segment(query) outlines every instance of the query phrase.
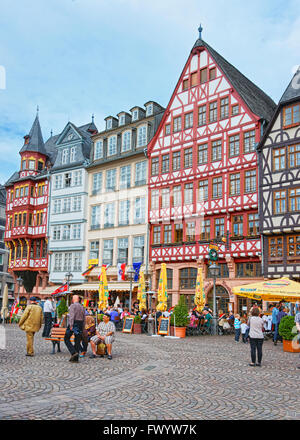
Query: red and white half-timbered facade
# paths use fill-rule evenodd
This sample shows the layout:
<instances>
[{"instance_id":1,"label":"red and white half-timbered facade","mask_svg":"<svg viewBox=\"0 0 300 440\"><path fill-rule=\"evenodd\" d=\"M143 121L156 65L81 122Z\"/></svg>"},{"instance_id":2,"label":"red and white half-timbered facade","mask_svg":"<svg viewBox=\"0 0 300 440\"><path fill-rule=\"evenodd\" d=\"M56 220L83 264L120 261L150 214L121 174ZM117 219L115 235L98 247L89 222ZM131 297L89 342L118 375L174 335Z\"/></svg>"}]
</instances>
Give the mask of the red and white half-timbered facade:
<instances>
[{"instance_id":1,"label":"red and white half-timbered facade","mask_svg":"<svg viewBox=\"0 0 300 440\"><path fill-rule=\"evenodd\" d=\"M44 147L39 121L37 116L32 127L30 134L24 137L25 141L20 153L21 157L21 164L20 171L14 173L6 184L6 213L5 242L9 252L9 264L8 269L15 279L21 275L24 287L20 291L27 297L31 293L37 294L46 287L48 279L47 228L47 221L49 197L49 183L48 176L49 156ZM19 285L15 283L16 293Z\"/></svg>"},{"instance_id":2,"label":"red and white half-timbered facade","mask_svg":"<svg viewBox=\"0 0 300 440\"><path fill-rule=\"evenodd\" d=\"M149 168L149 186L150 260L153 271L153 285L156 289L161 262L167 262L169 291L173 305L177 303L180 294L187 293L191 305L195 289L197 267L202 264L206 278L205 287L208 303L210 299L211 282L208 277L207 268L209 243L214 240L220 241L219 256L221 275L217 283L217 294L220 308L228 307L228 301L234 303L234 310L241 309L243 300L239 304L230 291L234 285L249 282L249 278L259 278L261 273L261 243L258 227L258 182L256 146L260 139L261 134L275 107L273 101L209 46L200 37L193 48L177 84L156 134L148 146Z\"/></svg>"}]
</instances>

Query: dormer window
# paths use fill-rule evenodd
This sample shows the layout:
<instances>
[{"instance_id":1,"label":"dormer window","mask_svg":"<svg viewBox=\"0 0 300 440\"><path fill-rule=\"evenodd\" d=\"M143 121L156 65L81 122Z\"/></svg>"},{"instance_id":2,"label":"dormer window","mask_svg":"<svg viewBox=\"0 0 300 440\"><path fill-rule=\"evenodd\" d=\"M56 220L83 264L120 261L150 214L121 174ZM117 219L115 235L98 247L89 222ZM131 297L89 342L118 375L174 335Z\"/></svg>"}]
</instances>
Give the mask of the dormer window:
<instances>
[{"instance_id":1,"label":"dormer window","mask_svg":"<svg viewBox=\"0 0 300 440\"><path fill-rule=\"evenodd\" d=\"M70 151L70 162L75 162L76 147L72 147Z\"/></svg>"},{"instance_id":2,"label":"dormer window","mask_svg":"<svg viewBox=\"0 0 300 440\"><path fill-rule=\"evenodd\" d=\"M94 160L96 160L103 157L103 140L98 140L95 145L94 156Z\"/></svg>"},{"instance_id":3,"label":"dormer window","mask_svg":"<svg viewBox=\"0 0 300 440\"><path fill-rule=\"evenodd\" d=\"M147 127L145 126L140 126L142 127L138 127L137 134L137 147L145 146L147 142Z\"/></svg>"},{"instance_id":4,"label":"dormer window","mask_svg":"<svg viewBox=\"0 0 300 440\"><path fill-rule=\"evenodd\" d=\"M119 126L126 124L125 123L125 115L121 115L119 118Z\"/></svg>"},{"instance_id":5,"label":"dormer window","mask_svg":"<svg viewBox=\"0 0 300 440\"><path fill-rule=\"evenodd\" d=\"M151 116L153 113L153 105L152 103L150 104L146 107L146 116Z\"/></svg>"},{"instance_id":6,"label":"dormer window","mask_svg":"<svg viewBox=\"0 0 300 440\"><path fill-rule=\"evenodd\" d=\"M108 119L107 122L106 127L107 129L111 129L112 127L112 119Z\"/></svg>"},{"instance_id":7,"label":"dormer window","mask_svg":"<svg viewBox=\"0 0 300 440\"><path fill-rule=\"evenodd\" d=\"M68 160L69 151L68 149L64 149L62 152L62 164L66 164Z\"/></svg>"},{"instance_id":8,"label":"dormer window","mask_svg":"<svg viewBox=\"0 0 300 440\"><path fill-rule=\"evenodd\" d=\"M135 121L138 119L138 110L134 110L132 114L132 120Z\"/></svg>"},{"instance_id":9,"label":"dormer window","mask_svg":"<svg viewBox=\"0 0 300 440\"><path fill-rule=\"evenodd\" d=\"M28 161L29 163L29 168L30 170L34 170L35 168L35 160L30 160Z\"/></svg>"},{"instance_id":10,"label":"dormer window","mask_svg":"<svg viewBox=\"0 0 300 440\"><path fill-rule=\"evenodd\" d=\"M108 148L107 155L109 156L113 155L117 153L117 136L111 136L108 140Z\"/></svg>"},{"instance_id":11,"label":"dormer window","mask_svg":"<svg viewBox=\"0 0 300 440\"><path fill-rule=\"evenodd\" d=\"M127 131L123 133L122 140L122 152L125 152L130 150L131 148L131 132L129 131Z\"/></svg>"}]
</instances>

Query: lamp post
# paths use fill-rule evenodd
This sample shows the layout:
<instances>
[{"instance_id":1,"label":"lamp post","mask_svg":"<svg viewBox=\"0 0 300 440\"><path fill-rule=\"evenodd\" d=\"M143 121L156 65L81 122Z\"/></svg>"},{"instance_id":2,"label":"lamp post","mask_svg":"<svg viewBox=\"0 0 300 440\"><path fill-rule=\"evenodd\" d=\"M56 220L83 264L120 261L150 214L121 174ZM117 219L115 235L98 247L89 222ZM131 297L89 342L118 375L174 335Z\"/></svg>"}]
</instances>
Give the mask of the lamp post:
<instances>
[{"instance_id":1,"label":"lamp post","mask_svg":"<svg viewBox=\"0 0 300 440\"><path fill-rule=\"evenodd\" d=\"M73 277L73 275L70 271L65 274L65 278L67 283L68 291L67 293L69 294L70 292L70 283ZM68 298L68 304L69 302L69 296Z\"/></svg>"},{"instance_id":2,"label":"lamp post","mask_svg":"<svg viewBox=\"0 0 300 440\"><path fill-rule=\"evenodd\" d=\"M128 277L129 275L130 283L130 288L129 305L129 311L131 315L132 294L132 285L133 277L135 274L135 270L133 268L129 268L127 272Z\"/></svg>"},{"instance_id":3,"label":"lamp post","mask_svg":"<svg viewBox=\"0 0 300 440\"><path fill-rule=\"evenodd\" d=\"M216 300L216 279L219 274L219 267L217 264L213 263L213 264L209 266L209 270L211 275L213 279L213 335L216 335L217 333L217 319Z\"/></svg>"},{"instance_id":4,"label":"lamp post","mask_svg":"<svg viewBox=\"0 0 300 440\"><path fill-rule=\"evenodd\" d=\"M20 289L23 284L23 279L20 277L18 277L16 281L17 281L18 285L18 302L19 304Z\"/></svg>"}]
</instances>

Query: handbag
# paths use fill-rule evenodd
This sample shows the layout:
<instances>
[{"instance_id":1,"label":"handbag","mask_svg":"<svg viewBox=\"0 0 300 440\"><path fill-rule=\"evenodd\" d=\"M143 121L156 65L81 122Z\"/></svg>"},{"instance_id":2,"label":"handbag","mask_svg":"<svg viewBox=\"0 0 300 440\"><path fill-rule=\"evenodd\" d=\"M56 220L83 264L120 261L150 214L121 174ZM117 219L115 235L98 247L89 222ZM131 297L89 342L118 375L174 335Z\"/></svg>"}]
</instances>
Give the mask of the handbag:
<instances>
[{"instance_id":1,"label":"handbag","mask_svg":"<svg viewBox=\"0 0 300 440\"><path fill-rule=\"evenodd\" d=\"M223 329L227 329L231 328L230 324L229 324L226 320L223 325Z\"/></svg>"}]
</instances>

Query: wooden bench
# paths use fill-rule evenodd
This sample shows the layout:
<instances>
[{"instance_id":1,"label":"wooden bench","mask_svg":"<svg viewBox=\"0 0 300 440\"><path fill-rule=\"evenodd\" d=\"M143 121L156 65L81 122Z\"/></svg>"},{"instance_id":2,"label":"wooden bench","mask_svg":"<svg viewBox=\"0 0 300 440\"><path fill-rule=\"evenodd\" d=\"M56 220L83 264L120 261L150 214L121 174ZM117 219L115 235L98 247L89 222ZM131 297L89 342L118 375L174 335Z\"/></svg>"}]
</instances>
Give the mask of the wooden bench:
<instances>
[{"instance_id":1,"label":"wooden bench","mask_svg":"<svg viewBox=\"0 0 300 440\"><path fill-rule=\"evenodd\" d=\"M53 354L55 354L55 347L57 344L58 350L57 348L57 352L61 352L60 346L60 342L63 341L64 341L64 337L67 329L66 328L58 327L53 327L51 330L50 336L45 338L45 340L47 340L52 341L53 347L52 355ZM73 342L74 340L74 335L72 335L70 340Z\"/></svg>"}]
</instances>

